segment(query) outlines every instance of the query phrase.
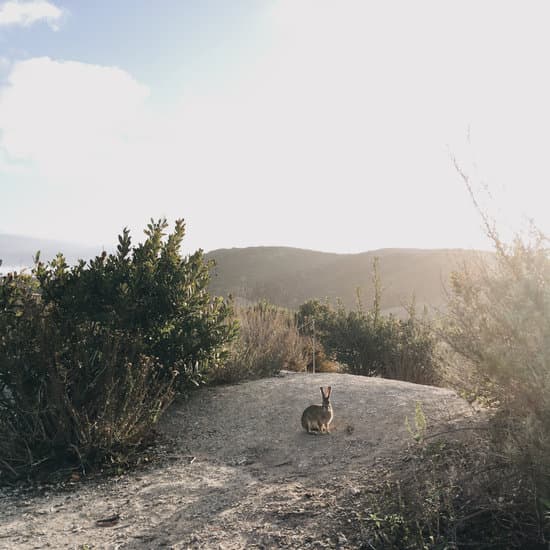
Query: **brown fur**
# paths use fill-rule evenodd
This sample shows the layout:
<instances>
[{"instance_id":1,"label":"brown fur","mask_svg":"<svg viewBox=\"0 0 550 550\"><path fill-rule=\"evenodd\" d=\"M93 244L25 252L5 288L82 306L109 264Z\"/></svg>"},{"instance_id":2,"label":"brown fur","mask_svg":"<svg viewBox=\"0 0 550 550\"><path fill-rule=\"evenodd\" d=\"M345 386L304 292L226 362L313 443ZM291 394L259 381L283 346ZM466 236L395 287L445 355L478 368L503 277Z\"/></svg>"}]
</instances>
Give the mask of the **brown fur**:
<instances>
[{"instance_id":1,"label":"brown fur","mask_svg":"<svg viewBox=\"0 0 550 550\"><path fill-rule=\"evenodd\" d=\"M311 405L304 410L301 420L302 427L309 433L316 431L320 433L330 433L329 426L333 418L333 410L330 402L331 388L330 385L325 391L323 387L320 388L323 400L322 405Z\"/></svg>"}]
</instances>

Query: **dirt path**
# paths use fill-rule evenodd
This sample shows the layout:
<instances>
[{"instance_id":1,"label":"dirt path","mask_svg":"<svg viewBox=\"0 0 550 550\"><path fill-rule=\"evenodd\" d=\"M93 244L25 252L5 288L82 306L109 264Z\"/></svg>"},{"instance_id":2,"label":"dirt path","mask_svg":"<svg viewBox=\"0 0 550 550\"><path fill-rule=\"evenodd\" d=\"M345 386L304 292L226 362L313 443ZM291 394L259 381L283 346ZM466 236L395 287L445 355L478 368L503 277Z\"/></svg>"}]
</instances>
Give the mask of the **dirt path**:
<instances>
[{"instance_id":1,"label":"dirt path","mask_svg":"<svg viewBox=\"0 0 550 550\"><path fill-rule=\"evenodd\" d=\"M453 425L476 421L476 415L466 403L449 390L379 379L337 374L305 374L285 373L281 377L199 391L187 402L174 405L161 423L161 430L176 441L172 458L142 471L93 483L77 484L72 492L43 492L23 498L20 492L0 491L0 549L75 548L83 549L100 548L140 549L159 548L217 548L222 549L265 548L356 548L356 539L342 522L353 507L353 500L374 487L411 440L404 417L413 419L416 403L421 402L431 432L443 430ZM308 404L320 402L321 385L332 385L335 416L331 435L308 435L300 427L301 412ZM118 514L121 518L111 527L96 527L96 520Z\"/></svg>"}]
</instances>

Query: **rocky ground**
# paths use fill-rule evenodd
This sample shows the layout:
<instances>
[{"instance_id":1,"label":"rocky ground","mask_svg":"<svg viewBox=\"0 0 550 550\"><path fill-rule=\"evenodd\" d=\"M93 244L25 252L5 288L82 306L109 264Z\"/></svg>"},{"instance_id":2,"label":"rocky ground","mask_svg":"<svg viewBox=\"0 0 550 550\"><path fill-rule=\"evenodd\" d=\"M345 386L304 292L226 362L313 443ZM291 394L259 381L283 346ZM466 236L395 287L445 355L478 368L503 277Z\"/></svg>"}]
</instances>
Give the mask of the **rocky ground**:
<instances>
[{"instance_id":1,"label":"rocky ground","mask_svg":"<svg viewBox=\"0 0 550 550\"><path fill-rule=\"evenodd\" d=\"M428 421L428 434L478 422L477 414L451 390L380 379L332 373L322 374L284 373L279 377L197 391L188 401L174 404L161 423L160 430L172 443L157 461L145 468L116 477L68 481L64 488L45 486L31 491L8 489L0 490L0 549L70 548L83 549L217 548L222 549L261 548L373 548L359 521L365 493L376 492L383 479L398 467L412 438L405 419L414 427L415 407L419 402ZM304 407L321 401L319 387L331 385L335 415L330 435L306 434L299 422Z\"/></svg>"}]
</instances>

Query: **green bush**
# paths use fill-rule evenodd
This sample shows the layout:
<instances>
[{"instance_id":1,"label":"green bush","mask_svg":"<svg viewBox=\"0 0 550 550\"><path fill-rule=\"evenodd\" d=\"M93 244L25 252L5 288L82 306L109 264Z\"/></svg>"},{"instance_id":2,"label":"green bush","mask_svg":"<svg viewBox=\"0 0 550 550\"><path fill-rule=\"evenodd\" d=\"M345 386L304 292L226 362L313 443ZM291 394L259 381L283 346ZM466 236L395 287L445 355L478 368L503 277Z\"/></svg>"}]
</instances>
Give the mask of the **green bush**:
<instances>
[{"instance_id":1,"label":"green bush","mask_svg":"<svg viewBox=\"0 0 550 550\"><path fill-rule=\"evenodd\" d=\"M64 258L60 255L48 265L38 262L34 273L40 285L42 297L56 323L71 326L84 322L100 326L106 330L120 330L141 338L145 355L157 358L169 375L174 368L178 373L178 387L183 390L189 379L199 369L204 372L224 358L226 347L236 335L236 325L230 322L232 308L221 298L211 298L207 290L212 264L205 261L201 249L187 257L181 257L180 248L185 232L184 220L176 221L174 232L166 236L167 220L149 223L145 231L146 241L132 248L129 232L125 229L119 239L116 255L103 253L87 264L83 262L72 268L67 267Z\"/></svg>"},{"instance_id":2,"label":"green bush","mask_svg":"<svg viewBox=\"0 0 550 550\"><path fill-rule=\"evenodd\" d=\"M417 318L413 302L407 320L401 320L392 315L385 316L380 313L380 283L375 261L374 270L375 300L371 310L365 311L359 301L359 308L355 311L347 311L342 305L334 309L328 304L314 300L301 304L297 316L299 325L305 327L305 333L312 335L312 321L315 320L315 331L326 353L346 366L348 372L359 375L376 376L425 384L433 384L439 381L438 365L436 359L436 339L427 321Z\"/></svg>"},{"instance_id":3,"label":"green bush","mask_svg":"<svg viewBox=\"0 0 550 550\"><path fill-rule=\"evenodd\" d=\"M148 225L145 243L132 248L128 230L120 236L117 254L102 254L89 262L69 268L61 254L47 265L37 260L32 276L13 274L0 279L0 472L3 479L29 475L41 467L55 467L66 462L86 467L124 453L144 441L177 389L183 391L197 376L195 367L210 368L221 359L236 330L229 317L232 310L220 299L211 300L206 291L209 265L204 262L200 251L187 258L181 257L179 249L184 233L183 221L176 222L175 231L165 239L166 221Z\"/></svg>"},{"instance_id":4,"label":"green bush","mask_svg":"<svg viewBox=\"0 0 550 550\"><path fill-rule=\"evenodd\" d=\"M305 370L307 360L306 355L306 349L307 343L298 331L294 316L285 310L269 304L264 301L251 307L240 307L236 309L236 316L239 326L239 336L232 346L228 360L218 368L212 371L210 379L212 383L225 383L276 375L281 369L298 370Z\"/></svg>"}]
</instances>

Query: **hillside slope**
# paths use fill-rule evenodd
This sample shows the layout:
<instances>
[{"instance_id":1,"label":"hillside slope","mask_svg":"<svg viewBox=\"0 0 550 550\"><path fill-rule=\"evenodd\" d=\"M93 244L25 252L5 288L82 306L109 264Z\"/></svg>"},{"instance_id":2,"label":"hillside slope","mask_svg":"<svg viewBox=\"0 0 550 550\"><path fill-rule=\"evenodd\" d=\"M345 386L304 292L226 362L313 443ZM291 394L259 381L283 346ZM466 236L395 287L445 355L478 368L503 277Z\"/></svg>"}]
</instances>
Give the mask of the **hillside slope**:
<instances>
[{"instance_id":1,"label":"hillside slope","mask_svg":"<svg viewBox=\"0 0 550 550\"><path fill-rule=\"evenodd\" d=\"M383 289L382 308L399 313L414 293L419 307L425 305L439 307L445 302L445 289L450 273L464 263L470 263L490 254L476 251L455 249L430 250L416 249L383 249L356 254L336 254L286 247L249 247L245 248L219 249L207 253L205 258L215 260L210 289L213 294L224 296L232 295L240 301L253 302L263 299L284 307L295 308L309 299L328 299L333 303L339 300L348 308L356 308L358 288L364 305L368 307L372 302L373 295L372 274L373 259L378 256ZM0 259L4 260L1 270L5 271L11 267L30 266L35 253L40 249L42 259L48 260L61 250L69 263L74 263L80 258L89 259L101 252L101 248L15 235L0 234Z\"/></svg>"},{"instance_id":2,"label":"hillside slope","mask_svg":"<svg viewBox=\"0 0 550 550\"><path fill-rule=\"evenodd\" d=\"M333 303L340 299L347 308L356 308L358 288L365 306L371 305L373 296L372 273L373 259L378 256L383 289L382 308L387 309L399 308L408 303L414 292L418 305L440 306L445 300L445 290L451 272L465 263L471 263L488 254L476 251L455 249L444 250L398 249L384 249L356 254L337 254L282 247L253 247L249 248L219 249L205 255L216 262L210 288L213 293L225 296L230 294L239 299L254 301L265 299L284 307L295 308L308 299L317 298L327 298Z\"/></svg>"}]
</instances>

